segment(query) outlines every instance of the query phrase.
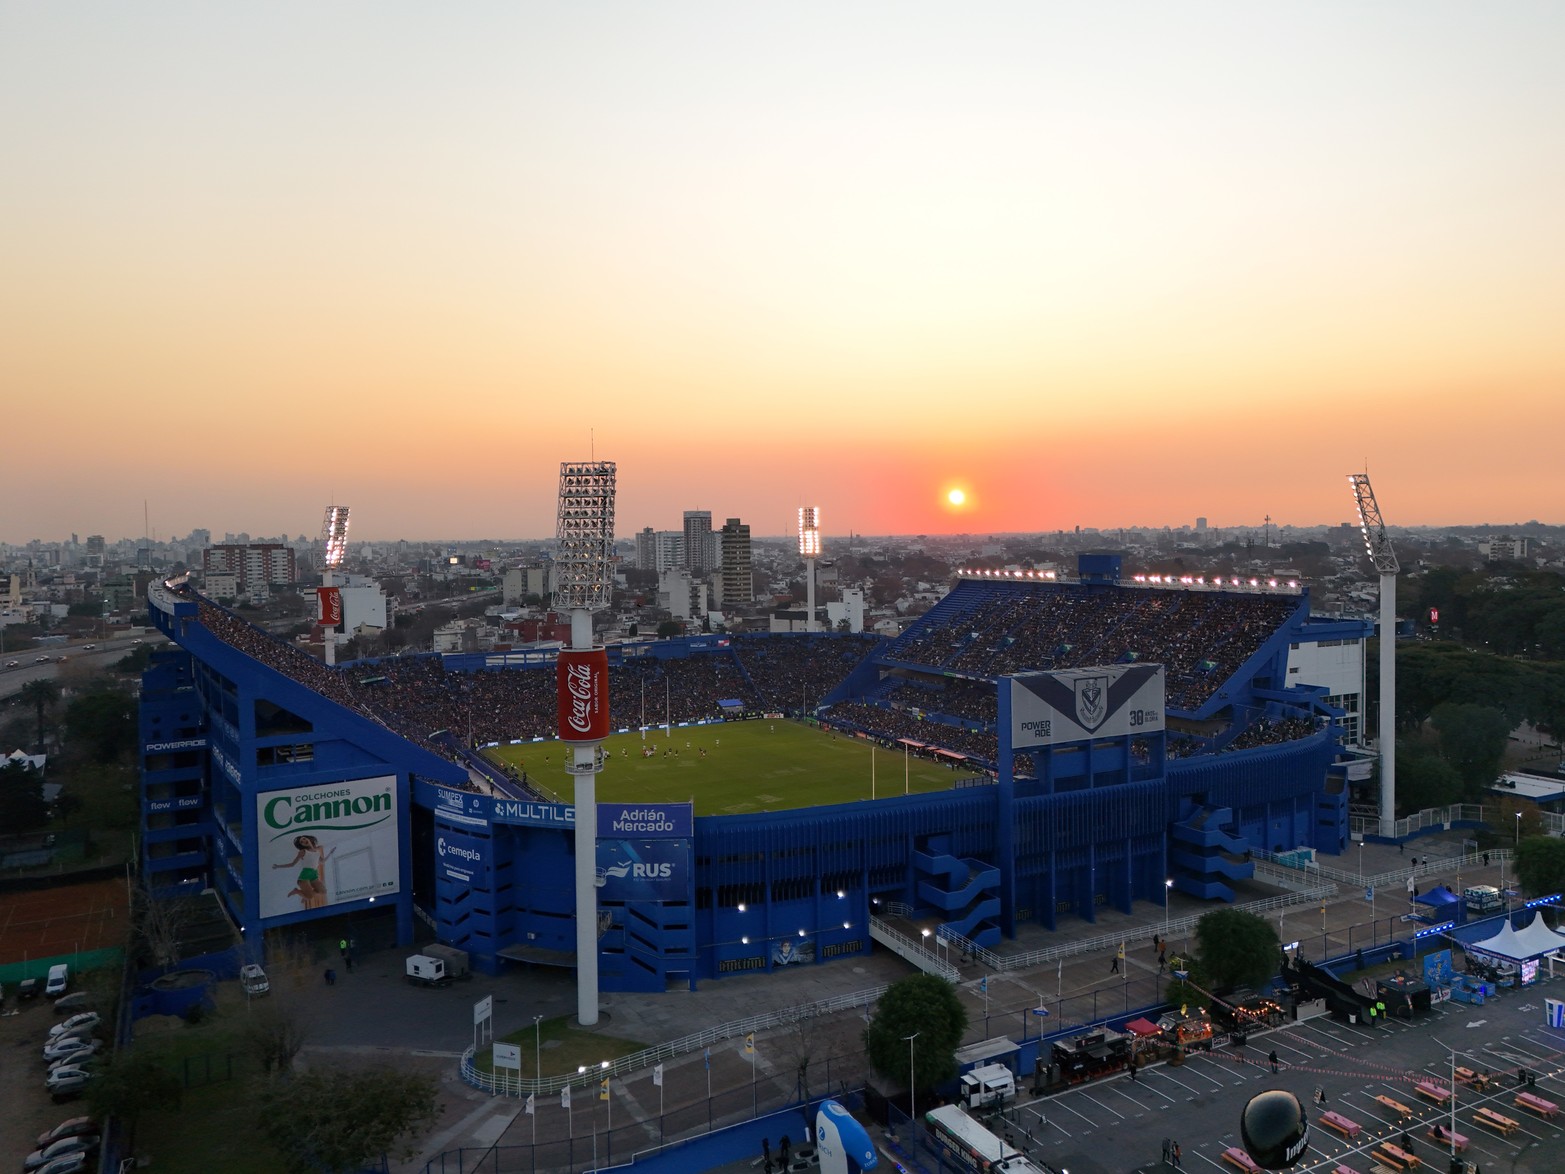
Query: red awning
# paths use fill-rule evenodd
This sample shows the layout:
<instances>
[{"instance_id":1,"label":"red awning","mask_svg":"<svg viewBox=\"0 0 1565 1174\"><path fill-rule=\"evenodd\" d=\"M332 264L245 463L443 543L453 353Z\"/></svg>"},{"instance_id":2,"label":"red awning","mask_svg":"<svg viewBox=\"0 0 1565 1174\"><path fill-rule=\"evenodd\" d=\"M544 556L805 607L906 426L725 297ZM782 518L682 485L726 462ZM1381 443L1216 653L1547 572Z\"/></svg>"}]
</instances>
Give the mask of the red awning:
<instances>
[{"instance_id":1,"label":"red awning","mask_svg":"<svg viewBox=\"0 0 1565 1174\"><path fill-rule=\"evenodd\" d=\"M1139 1018L1128 1022L1125 1026L1127 1031L1141 1037L1154 1036L1160 1034L1160 1029L1153 1023L1144 1018Z\"/></svg>"}]
</instances>

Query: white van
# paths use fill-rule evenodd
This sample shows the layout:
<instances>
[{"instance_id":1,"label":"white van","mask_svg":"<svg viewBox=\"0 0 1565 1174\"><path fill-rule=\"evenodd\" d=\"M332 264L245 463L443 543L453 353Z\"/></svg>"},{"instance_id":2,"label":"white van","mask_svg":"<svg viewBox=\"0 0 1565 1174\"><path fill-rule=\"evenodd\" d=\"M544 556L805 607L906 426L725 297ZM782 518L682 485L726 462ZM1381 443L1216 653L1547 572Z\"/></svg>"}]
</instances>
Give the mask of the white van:
<instances>
[{"instance_id":1,"label":"white van","mask_svg":"<svg viewBox=\"0 0 1565 1174\"><path fill-rule=\"evenodd\" d=\"M57 998L65 994L68 986L69 978L69 969L68 964L60 963L49 968L45 990L46 997Z\"/></svg>"},{"instance_id":2,"label":"white van","mask_svg":"<svg viewBox=\"0 0 1565 1174\"><path fill-rule=\"evenodd\" d=\"M1015 1098L1016 1093L1014 1075L1008 1067L999 1063L992 1063L975 1068L961 1078L959 1103L965 1108L978 1108L1005 1103Z\"/></svg>"}]
</instances>

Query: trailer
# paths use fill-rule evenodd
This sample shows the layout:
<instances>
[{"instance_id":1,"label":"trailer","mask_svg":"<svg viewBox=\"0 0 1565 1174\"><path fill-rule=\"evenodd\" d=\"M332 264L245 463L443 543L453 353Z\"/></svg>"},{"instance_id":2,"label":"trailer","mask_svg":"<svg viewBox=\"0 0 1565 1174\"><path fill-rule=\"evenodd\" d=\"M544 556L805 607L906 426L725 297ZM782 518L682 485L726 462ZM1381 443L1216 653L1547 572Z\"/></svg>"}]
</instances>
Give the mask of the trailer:
<instances>
[{"instance_id":1,"label":"trailer","mask_svg":"<svg viewBox=\"0 0 1565 1174\"><path fill-rule=\"evenodd\" d=\"M447 986L452 980L443 959L421 954L415 954L406 958L406 977L411 984L433 987Z\"/></svg>"},{"instance_id":2,"label":"trailer","mask_svg":"<svg viewBox=\"0 0 1565 1174\"><path fill-rule=\"evenodd\" d=\"M1003 1104L1016 1096L1015 1077L1010 1068L1003 1064L988 1064L973 1069L961 1077L959 1084L959 1103L966 1108L981 1108Z\"/></svg>"},{"instance_id":3,"label":"trailer","mask_svg":"<svg viewBox=\"0 0 1565 1174\"><path fill-rule=\"evenodd\" d=\"M924 1119L939 1151L963 1168L976 1174L1043 1174L1023 1153L1002 1140L956 1106L947 1105L927 1112Z\"/></svg>"},{"instance_id":4,"label":"trailer","mask_svg":"<svg viewBox=\"0 0 1565 1174\"><path fill-rule=\"evenodd\" d=\"M448 978L455 979L472 978L467 951L439 943L432 943L423 947L421 952L426 956L443 960Z\"/></svg>"}]
</instances>

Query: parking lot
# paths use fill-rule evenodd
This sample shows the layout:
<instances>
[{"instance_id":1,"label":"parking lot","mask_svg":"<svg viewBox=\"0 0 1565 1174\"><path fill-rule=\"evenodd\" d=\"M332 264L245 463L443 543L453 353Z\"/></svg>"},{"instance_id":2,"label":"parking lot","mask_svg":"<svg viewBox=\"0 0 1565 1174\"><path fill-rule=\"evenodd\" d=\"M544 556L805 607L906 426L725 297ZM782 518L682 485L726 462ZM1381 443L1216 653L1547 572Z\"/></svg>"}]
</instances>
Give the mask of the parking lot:
<instances>
[{"instance_id":1,"label":"parking lot","mask_svg":"<svg viewBox=\"0 0 1565 1174\"><path fill-rule=\"evenodd\" d=\"M40 1056L48 1032L63 1016L55 1015L52 1002L42 997L19 1003L8 990L5 1010L20 1012L0 1017L0 1104L0 1170L19 1170L39 1134L66 1119L86 1112L81 1099L54 1106L42 1088L48 1066Z\"/></svg>"},{"instance_id":2,"label":"parking lot","mask_svg":"<svg viewBox=\"0 0 1565 1174\"><path fill-rule=\"evenodd\" d=\"M1565 1108L1565 1034L1544 1027L1543 997L1565 991L1565 981L1557 980L1520 993L1510 992L1481 1008L1445 1003L1414 1023L1394 1019L1375 1029L1322 1017L1249 1037L1248 1046L1195 1054L1183 1064L1144 1068L1134 1081L1122 1074L1045 1099L1024 1098L1013 1113L1013 1140L1055 1168L1077 1174L1110 1174L1167 1169L1159 1160L1164 1137L1179 1141L1185 1170L1233 1170L1221 1161L1224 1149L1239 1145L1240 1112L1248 1098L1269 1087L1290 1090L1307 1105L1311 1121L1310 1147L1299 1171L1333 1171L1340 1165L1366 1174L1378 1167L1371 1155L1382 1142L1408 1135L1411 1151L1429 1168L1445 1170L1450 1152L1425 1136L1434 1122L1449 1126L1451 1114L1414 1092L1421 1080L1451 1085L1451 1048L1459 1065L1506 1076L1481 1095L1457 1084L1456 1132L1469 1138L1465 1157L1487 1171L1542 1172L1565 1169L1565 1121L1543 1118L1513 1104L1518 1066L1535 1072L1535 1094ZM1475 1111L1486 1106L1518 1123L1508 1138L1474 1122ZM1322 1109L1331 1110L1363 1127L1351 1142L1319 1124ZM1410 1108L1413 1114L1403 1121L1375 1100L1377 1094ZM1267 1055L1275 1049L1281 1070L1273 1076ZM1324 1107L1312 1103L1317 1087L1325 1095Z\"/></svg>"}]
</instances>

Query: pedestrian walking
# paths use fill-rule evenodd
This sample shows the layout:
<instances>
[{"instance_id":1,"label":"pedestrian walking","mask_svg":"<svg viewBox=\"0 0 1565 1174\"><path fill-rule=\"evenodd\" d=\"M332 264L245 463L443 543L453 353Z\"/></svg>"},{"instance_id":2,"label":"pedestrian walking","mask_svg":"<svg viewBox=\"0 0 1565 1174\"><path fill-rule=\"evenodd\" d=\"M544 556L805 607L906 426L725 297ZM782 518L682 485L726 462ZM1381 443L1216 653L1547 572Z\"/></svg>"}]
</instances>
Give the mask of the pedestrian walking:
<instances>
[{"instance_id":1,"label":"pedestrian walking","mask_svg":"<svg viewBox=\"0 0 1565 1174\"><path fill-rule=\"evenodd\" d=\"M1485 867L1488 867L1490 863L1490 854L1486 850L1483 854L1483 863Z\"/></svg>"},{"instance_id":2,"label":"pedestrian walking","mask_svg":"<svg viewBox=\"0 0 1565 1174\"><path fill-rule=\"evenodd\" d=\"M344 961L347 972L351 973L353 969L353 958L351 953L344 954Z\"/></svg>"},{"instance_id":3,"label":"pedestrian walking","mask_svg":"<svg viewBox=\"0 0 1565 1174\"><path fill-rule=\"evenodd\" d=\"M1172 1157L1172 1143L1170 1138L1165 1137L1162 1141L1160 1161L1165 1164L1170 1164Z\"/></svg>"},{"instance_id":4,"label":"pedestrian walking","mask_svg":"<svg viewBox=\"0 0 1565 1174\"><path fill-rule=\"evenodd\" d=\"M336 974L335 970L331 968L327 968L324 973L324 977L325 985L330 986L334 986L336 979Z\"/></svg>"},{"instance_id":5,"label":"pedestrian walking","mask_svg":"<svg viewBox=\"0 0 1565 1174\"><path fill-rule=\"evenodd\" d=\"M1128 1065L1129 1077L1132 1082L1137 1081L1138 1066L1134 1057L1132 1057Z\"/></svg>"},{"instance_id":6,"label":"pedestrian walking","mask_svg":"<svg viewBox=\"0 0 1565 1174\"><path fill-rule=\"evenodd\" d=\"M1172 1147L1172 1164L1175 1169L1182 1169L1182 1151L1179 1143L1175 1141Z\"/></svg>"},{"instance_id":7,"label":"pedestrian walking","mask_svg":"<svg viewBox=\"0 0 1565 1174\"><path fill-rule=\"evenodd\" d=\"M1164 965L1166 956L1166 943L1159 949L1158 962L1159 960L1160 969Z\"/></svg>"},{"instance_id":8,"label":"pedestrian walking","mask_svg":"<svg viewBox=\"0 0 1565 1174\"><path fill-rule=\"evenodd\" d=\"M1280 1060L1278 1054L1274 1048L1269 1054L1268 1059L1272 1073L1275 1074L1279 1072Z\"/></svg>"},{"instance_id":9,"label":"pedestrian walking","mask_svg":"<svg viewBox=\"0 0 1565 1174\"><path fill-rule=\"evenodd\" d=\"M763 1168L764 1174L772 1174L773 1164L770 1142L769 1138L763 1137L761 1145L763 1160Z\"/></svg>"},{"instance_id":10,"label":"pedestrian walking","mask_svg":"<svg viewBox=\"0 0 1565 1174\"><path fill-rule=\"evenodd\" d=\"M1111 958L1111 967L1110 972L1111 974L1120 972L1119 957L1117 953Z\"/></svg>"}]
</instances>

